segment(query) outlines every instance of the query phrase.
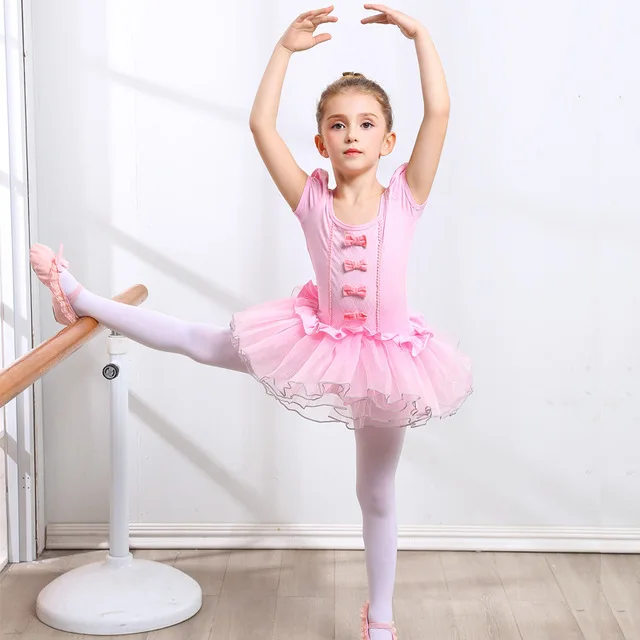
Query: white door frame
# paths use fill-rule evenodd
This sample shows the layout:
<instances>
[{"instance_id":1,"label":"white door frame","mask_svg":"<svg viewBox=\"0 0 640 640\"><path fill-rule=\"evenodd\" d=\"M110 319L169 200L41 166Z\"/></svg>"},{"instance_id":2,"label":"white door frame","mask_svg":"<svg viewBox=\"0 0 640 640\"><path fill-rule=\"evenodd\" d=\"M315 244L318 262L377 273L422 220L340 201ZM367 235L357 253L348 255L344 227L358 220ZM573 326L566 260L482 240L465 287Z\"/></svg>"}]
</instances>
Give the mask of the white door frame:
<instances>
[{"instance_id":1,"label":"white door frame","mask_svg":"<svg viewBox=\"0 0 640 640\"><path fill-rule=\"evenodd\" d=\"M32 275L29 267L28 252L35 226L35 170L33 131L33 114L30 0L0 0L3 11L6 79L6 123L9 143L3 163L9 170L7 176L4 170L2 187L9 190L9 211L0 211L0 298L2 305L0 332L2 366L6 366L32 349L40 340L37 318L37 299L32 300ZM5 431L4 446L6 457L8 546L8 562L32 561L44 547L44 502L35 498L42 496L42 443L40 385L36 384L5 405L3 413Z\"/></svg>"}]
</instances>

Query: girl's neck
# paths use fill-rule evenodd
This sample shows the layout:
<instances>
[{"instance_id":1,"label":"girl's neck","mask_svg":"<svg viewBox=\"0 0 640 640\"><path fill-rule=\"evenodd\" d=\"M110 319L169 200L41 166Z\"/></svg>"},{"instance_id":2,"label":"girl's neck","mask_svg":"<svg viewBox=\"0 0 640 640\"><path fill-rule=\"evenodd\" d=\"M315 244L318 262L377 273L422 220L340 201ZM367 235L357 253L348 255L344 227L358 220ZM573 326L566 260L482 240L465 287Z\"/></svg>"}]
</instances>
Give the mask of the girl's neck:
<instances>
[{"instance_id":1,"label":"girl's neck","mask_svg":"<svg viewBox=\"0 0 640 640\"><path fill-rule=\"evenodd\" d=\"M334 170L334 174L336 179L336 186L333 193L334 199L351 205L355 205L366 202L371 199L379 197L384 191L384 187L378 182L375 168L355 176L351 175L346 176Z\"/></svg>"}]
</instances>

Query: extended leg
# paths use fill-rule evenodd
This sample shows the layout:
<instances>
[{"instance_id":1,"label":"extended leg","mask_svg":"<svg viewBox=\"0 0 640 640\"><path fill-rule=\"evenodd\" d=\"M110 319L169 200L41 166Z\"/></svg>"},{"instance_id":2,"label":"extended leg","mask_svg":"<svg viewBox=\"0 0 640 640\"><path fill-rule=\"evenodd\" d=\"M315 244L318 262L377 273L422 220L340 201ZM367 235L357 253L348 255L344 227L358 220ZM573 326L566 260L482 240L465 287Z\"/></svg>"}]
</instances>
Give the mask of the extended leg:
<instances>
[{"instance_id":1,"label":"extended leg","mask_svg":"<svg viewBox=\"0 0 640 640\"><path fill-rule=\"evenodd\" d=\"M124 304L101 297L84 289L72 299L72 305L78 316L91 316L107 327L137 342L154 349L182 354L200 363L238 371L246 372L246 368L231 341L231 328L218 327L201 323L188 322L158 312ZM60 275L60 285L68 296L76 290L78 283L68 270L61 270Z\"/></svg>"}]
</instances>

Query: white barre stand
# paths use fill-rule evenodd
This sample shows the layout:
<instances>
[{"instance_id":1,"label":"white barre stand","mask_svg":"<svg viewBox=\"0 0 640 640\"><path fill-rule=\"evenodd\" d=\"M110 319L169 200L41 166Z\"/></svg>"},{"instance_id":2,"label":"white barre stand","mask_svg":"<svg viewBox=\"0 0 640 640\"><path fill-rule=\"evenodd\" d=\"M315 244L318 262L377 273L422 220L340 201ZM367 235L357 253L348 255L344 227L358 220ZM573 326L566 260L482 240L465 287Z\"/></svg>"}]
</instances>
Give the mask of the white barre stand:
<instances>
[{"instance_id":1,"label":"white barre stand","mask_svg":"<svg viewBox=\"0 0 640 640\"><path fill-rule=\"evenodd\" d=\"M111 490L109 552L105 561L92 563L69 571L54 580L39 593L36 604L36 615L45 624L56 629L77 634L112 635L140 633L159 629L180 623L196 614L201 608L202 592L197 582L179 570L161 563L142 559L134 559L129 550L129 522L127 468L127 444L128 387L122 364L122 357L126 352L126 338L112 331L107 339L111 363L103 368L103 376L111 381L110 397L111 447Z\"/></svg>"}]
</instances>

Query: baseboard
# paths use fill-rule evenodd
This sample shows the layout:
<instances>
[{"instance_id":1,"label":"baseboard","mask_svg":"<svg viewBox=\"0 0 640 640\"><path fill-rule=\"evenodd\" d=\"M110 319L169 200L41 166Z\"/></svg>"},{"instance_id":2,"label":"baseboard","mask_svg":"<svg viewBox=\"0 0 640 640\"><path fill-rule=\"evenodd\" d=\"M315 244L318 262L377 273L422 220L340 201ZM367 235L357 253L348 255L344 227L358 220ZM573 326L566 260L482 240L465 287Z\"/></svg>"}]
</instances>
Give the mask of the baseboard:
<instances>
[{"instance_id":1,"label":"baseboard","mask_svg":"<svg viewBox=\"0 0 640 640\"><path fill-rule=\"evenodd\" d=\"M399 528L398 546L402 550L442 550L552 552L640 553L640 529L616 528L509 526L405 526ZM130 548L138 549L363 549L360 525L262 525L240 524L148 524L130 524ZM108 524L60 524L52 523L46 527L46 549L108 549Z\"/></svg>"}]
</instances>

